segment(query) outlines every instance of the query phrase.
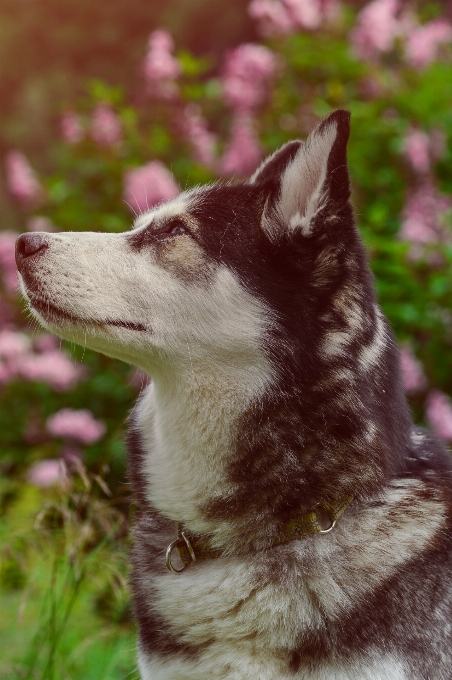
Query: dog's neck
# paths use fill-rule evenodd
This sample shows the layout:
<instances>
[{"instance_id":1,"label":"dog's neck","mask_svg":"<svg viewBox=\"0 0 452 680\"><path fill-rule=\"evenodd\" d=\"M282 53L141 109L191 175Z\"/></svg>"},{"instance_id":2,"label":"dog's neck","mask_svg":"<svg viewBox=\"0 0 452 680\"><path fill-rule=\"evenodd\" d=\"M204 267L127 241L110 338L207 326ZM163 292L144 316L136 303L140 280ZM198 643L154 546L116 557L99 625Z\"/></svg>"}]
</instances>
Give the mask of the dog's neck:
<instances>
[{"instance_id":1,"label":"dog's neck","mask_svg":"<svg viewBox=\"0 0 452 680\"><path fill-rule=\"evenodd\" d=\"M264 355L256 353L254 357L237 356L226 361L222 358L199 359L192 354L189 361L178 365L177 372L170 367L153 372L153 381L143 394L137 406L136 419L145 456L143 471L147 486L146 493L149 502L160 512L176 522L182 522L193 531L205 533L219 530L219 522L206 516L202 509L209 500L223 500L234 493L234 483L229 477L228 468L237 446L242 419L252 406L259 401L272 379L272 370ZM222 528L228 533L228 525Z\"/></svg>"},{"instance_id":2,"label":"dog's neck","mask_svg":"<svg viewBox=\"0 0 452 680\"><path fill-rule=\"evenodd\" d=\"M312 416L298 391L287 385L284 394L278 386L278 380L264 354L242 356L204 360L192 353L190 359L177 367L153 372L153 382L145 391L137 406L135 424L139 432L143 454L142 468L146 499L157 511L177 523L181 523L194 533L210 533L219 548L249 541L256 547L270 545L282 525L300 512L312 510L317 503L347 494L363 498L369 486L378 491L384 481L386 448L383 431L386 424L375 422L367 432L364 419L361 427L355 403L352 416L357 422L359 436L350 436L348 429L343 441L333 440L326 430L314 429Z\"/></svg>"}]
</instances>

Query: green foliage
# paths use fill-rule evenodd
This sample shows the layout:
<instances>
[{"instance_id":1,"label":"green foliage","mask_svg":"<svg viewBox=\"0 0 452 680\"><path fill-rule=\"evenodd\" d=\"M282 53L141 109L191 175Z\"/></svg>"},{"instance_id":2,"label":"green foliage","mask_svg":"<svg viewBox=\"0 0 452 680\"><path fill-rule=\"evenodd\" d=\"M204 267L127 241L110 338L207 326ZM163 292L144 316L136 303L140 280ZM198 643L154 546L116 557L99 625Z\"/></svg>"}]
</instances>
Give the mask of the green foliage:
<instances>
[{"instance_id":1,"label":"green foliage","mask_svg":"<svg viewBox=\"0 0 452 680\"><path fill-rule=\"evenodd\" d=\"M11 644L10 667L0 678L82 678L98 680L131 676L133 649L125 562L128 546L125 531L131 512L125 476L125 449L122 436L126 418L138 394L130 367L79 347L70 347L73 358L87 367L87 375L71 391L57 392L44 383L16 379L0 387L0 427L3 451L0 461L0 508L6 520L1 531L0 588L8 621L22 616L11 634L0 622L0 631ZM319 119L340 106L353 112L349 159L357 218L374 274L379 300L399 340L409 344L423 364L428 383L410 400L416 420L423 421L427 391L433 387L452 394L452 228L451 212L444 215L444 238L413 252L413 244L400 239L402 215L410 194L428 180L443 195L452 194L452 111L447 86L452 80L451 57L417 70L404 63L399 46L379 60L367 63L354 56L347 36L356 19L356 11L346 7L341 20L317 32L302 32L267 42L279 60L278 71L254 122L263 150L269 154L289 139L306 136ZM142 55L144 36L140 33L132 50L135 62L119 69L117 81L103 63L75 106L86 132L96 106L107 103L120 119L123 140L112 145L97 144L87 132L77 144L66 144L56 133L42 160L45 201L37 212L63 231L120 232L130 227L132 214L123 200L124 173L155 159L169 166L182 189L218 178L215 163L207 167L193 158L192 140L181 125L188 104L199 106L217 140L217 157L228 144L232 115L222 100L221 62L212 55L199 57L186 49L177 52L181 73L175 97L151 97L137 75L135 90L130 81ZM88 409L108 427L100 441L80 447L83 460L70 469L68 483L39 490L25 481L32 463L62 456L63 442L46 433L45 420L61 408ZM414 172L404 155L405 134L412 128L442 135L444 148L427 175ZM6 293L4 297L12 311L12 325L27 327L19 301ZM429 20L439 9L422 4L423 19ZM10 23L3 29L12 41L18 28ZM23 223L29 213L18 208L15 223ZM60 103L53 111L56 132L58 116L66 108Z\"/></svg>"}]
</instances>

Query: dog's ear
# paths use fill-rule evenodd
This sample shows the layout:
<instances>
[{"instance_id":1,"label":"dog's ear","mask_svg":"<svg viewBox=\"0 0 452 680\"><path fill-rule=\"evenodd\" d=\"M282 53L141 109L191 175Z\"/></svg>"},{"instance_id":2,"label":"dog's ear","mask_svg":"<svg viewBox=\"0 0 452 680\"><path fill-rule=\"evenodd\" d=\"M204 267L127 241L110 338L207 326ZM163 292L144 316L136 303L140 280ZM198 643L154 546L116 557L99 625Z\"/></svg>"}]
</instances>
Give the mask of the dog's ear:
<instances>
[{"instance_id":1,"label":"dog's ear","mask_svg":"<svg viewBox=\"0 0 452 680\"><path fill-rule=\"evenodd\" d=\"M341 205L347 204L350 196L350 185L347 165L346 150L350 127L350 115L348 111L339 109L333 112L317 126L309 136L305 143L299 141L289 142L267 159L250 179L251 184L261 188L266 195L262 216L262 227L272 240L276 240L285 232L291 233L298 231L307 236L314 233L317 222L337 212Z\"/></svg>"}]
</instances>

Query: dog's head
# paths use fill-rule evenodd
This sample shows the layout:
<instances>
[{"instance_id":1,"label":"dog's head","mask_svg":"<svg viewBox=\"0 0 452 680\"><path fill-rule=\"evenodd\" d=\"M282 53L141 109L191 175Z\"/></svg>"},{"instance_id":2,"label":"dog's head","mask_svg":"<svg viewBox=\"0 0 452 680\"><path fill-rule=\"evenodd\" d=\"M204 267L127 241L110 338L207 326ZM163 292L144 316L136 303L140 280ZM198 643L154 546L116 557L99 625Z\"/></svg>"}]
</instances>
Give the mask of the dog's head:
<instances>
[{"instance_id":1,"label":"dog's head","mask_svg":"<svg viewBox=\"0 0 452 680\"><path fill-rule=\"evenodd\" d=\"M67 232L58 234L36 233L22 235L17 242L16 255L22 290L35 317L53 332L65 338L135 364L152 373L154 366L170 361L174 364L192 352L191 360L215 354L223 361L254 361L257 347L268 351L277 362L282 348L296 342L299 350L287 350L304 364L306 355L312 359L313 342L331 354L342 353L347 342L336 321L327 319L333 297L341 292L334 314L347 316L357 333L365 328L367 304L370 316L374 315L373 292L365 262L353 220L345 149L349 134L349 113L339 109L326 118L305 141L289 142L265 161L248 182L219 184L193 189L139 216L130 232L117 234ZM360 273L360 290L355 289L358 269Z\"/></svg>"}]
</instances>

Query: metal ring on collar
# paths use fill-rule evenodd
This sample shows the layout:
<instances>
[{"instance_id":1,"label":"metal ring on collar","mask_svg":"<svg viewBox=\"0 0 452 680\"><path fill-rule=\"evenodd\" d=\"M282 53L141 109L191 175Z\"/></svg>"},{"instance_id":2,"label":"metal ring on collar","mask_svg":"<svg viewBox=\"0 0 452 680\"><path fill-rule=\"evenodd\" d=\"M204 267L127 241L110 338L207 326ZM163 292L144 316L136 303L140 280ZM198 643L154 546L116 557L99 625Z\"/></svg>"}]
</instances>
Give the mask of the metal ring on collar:
<instances>
[{"instance_id":1,"label":"metal ring on collar","mask_svg":"<svg viewBox=\"0 0 452 680\"><path fill-rule=\"evenodd\" d=\"M334 520L331 524L327 529L322 530L321 529L319 533L324 534L331 532L334 528L336 524L337 520Z\"/></svg>"},{"instance_id":2,"label":"metal ring on collar","mask_svg":"<svg viewBox=\"0 0 452 680\"><path fill-rule=\"evenodd\" d=\"M186 564L180 569L178 569L172 565L171 557L173 549L177 547L177 545L182 543L182 539L186 545L190 555L192 562L196 562L196 556L194 552L193 548L190 542L186 536L184 532L180 532L180 534L174 541L170 543L166 551L166 566L172 573L177 574L181 573L189 567L191 563Z\"/></svg>"}]
</instances>

